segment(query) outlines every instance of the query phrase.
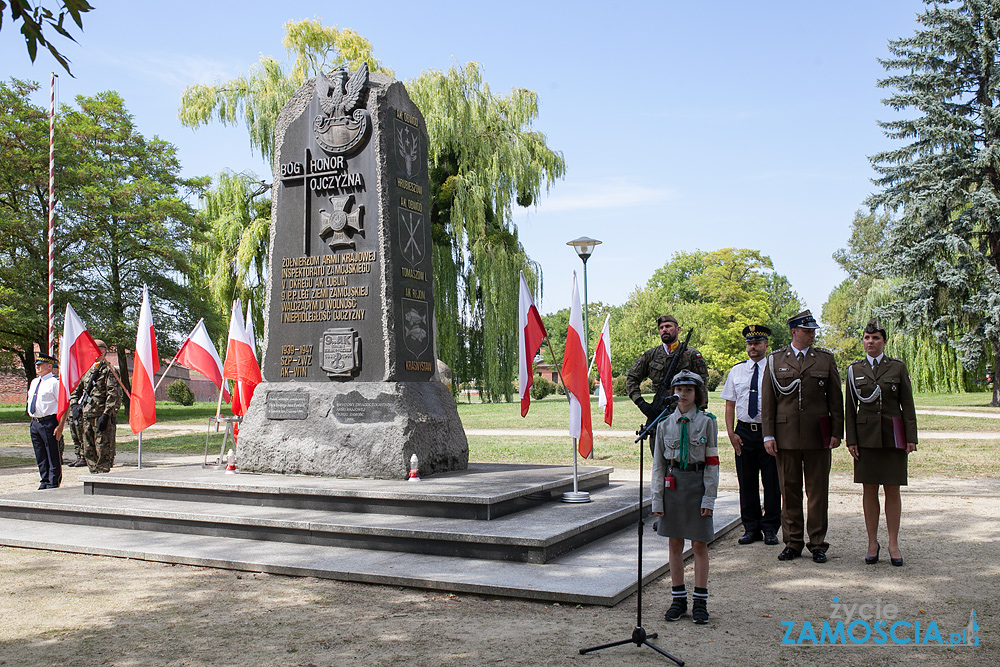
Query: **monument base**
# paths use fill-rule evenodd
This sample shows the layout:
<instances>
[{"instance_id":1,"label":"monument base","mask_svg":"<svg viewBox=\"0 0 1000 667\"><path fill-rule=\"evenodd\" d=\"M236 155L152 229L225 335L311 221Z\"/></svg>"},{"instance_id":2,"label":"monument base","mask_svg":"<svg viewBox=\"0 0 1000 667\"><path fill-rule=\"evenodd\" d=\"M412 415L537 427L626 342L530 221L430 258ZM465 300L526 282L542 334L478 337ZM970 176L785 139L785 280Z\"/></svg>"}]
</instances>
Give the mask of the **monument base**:
<instances>
[{"instance_id":1,"label":"monument base","mask_svg":"<svg viewBox=\"0 0 1000 667\"><path fill-rule=\"evenodd\" d=\"M325 384L296 382L262 383L255 389L253 402L240 427L237 451L239 470L250 472L386 479L406 479L411 456L417 454L420 476L468 468L468 444L453 397L441 382L358 382Z\"/></svg>"}]
</instances>

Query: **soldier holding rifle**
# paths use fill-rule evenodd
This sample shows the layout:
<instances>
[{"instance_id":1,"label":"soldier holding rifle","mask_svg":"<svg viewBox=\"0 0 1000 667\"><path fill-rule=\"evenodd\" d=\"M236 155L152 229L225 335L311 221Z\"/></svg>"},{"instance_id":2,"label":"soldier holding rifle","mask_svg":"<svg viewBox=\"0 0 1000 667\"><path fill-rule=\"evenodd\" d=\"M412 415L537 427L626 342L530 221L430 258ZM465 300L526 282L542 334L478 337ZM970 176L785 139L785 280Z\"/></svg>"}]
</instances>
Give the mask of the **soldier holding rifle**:
<instances>
[{"instance_id":1,"label":"soldier holding rifle","mask_svg":"<svg viewBox=\"0 0 1000 667\"><path fill-rule=\"evenodd\" d=\"M649 349L640 356L627 373L626 388L628 395L647 418L647 424L659 416L665 405L666 399L673 394L672 383L674 376L682 370L691 370L702 378L703 383L707 383L708 373L706 364L699 351L678 340L679 328L677 320L670 314L661 316L657 320L657 326L661 340L661 344ZM640 385L647 377L651 380L656 393L652 403L646 401L642 396ZM703 410L707 409L707 392L703 392L704 400L698 407ZM655 439L650 437L651 451Z\"/></svg>"},{"instance_id":2,"label":"soldier holding rifle","mask_svg":"<svg viewBox=\"0 0 1000 667\"><path fill-rule=\"evenodd\" d=\"M116 423L122 395L111 365L106 359L108 348L102 340L95 340L101 355L83 377L72 394L70 405L74 419L78 421L80 432L84 442L84 458L91 473L108 473L113 464L116 452Z\"/></svg>"}]
</instances>

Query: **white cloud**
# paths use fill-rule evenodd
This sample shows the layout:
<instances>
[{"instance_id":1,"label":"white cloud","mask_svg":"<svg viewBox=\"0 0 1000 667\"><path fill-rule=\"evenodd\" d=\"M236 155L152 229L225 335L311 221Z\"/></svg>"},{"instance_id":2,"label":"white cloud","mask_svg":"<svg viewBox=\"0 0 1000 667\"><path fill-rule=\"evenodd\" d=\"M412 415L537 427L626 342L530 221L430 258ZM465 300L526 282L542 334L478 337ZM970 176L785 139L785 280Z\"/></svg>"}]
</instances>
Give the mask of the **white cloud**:
<instances>
[{"instance_id":1,"label":"white cloud","mask_svg":"<svg viewBox=\"0 0 1000 667\"><path fill-rule=\"evenodd\" d=\"M616 177L595 182L581 183L558 183L553 187L548 196L543 195L538 202L538 211L551 212L561 212L583 210L618 209L627 207L661 203L675 197L677 191L672 188L650 188L634 184L621 177Z\"/></svg>"},{"instance_id":2,"label":"white cloud","mask_svg":"<svg viewBox=\"0 0 1000 667\"><path fill-rule=\"evenodd\" d=\"M204 57L163 53L119 53L99 52L93 54L94 58L110 65L139 74L146 78L158 81L167 86L180 90L195 84L210 84L233 78L240 70L231 64Z\"/></svg>"}]
</instances>

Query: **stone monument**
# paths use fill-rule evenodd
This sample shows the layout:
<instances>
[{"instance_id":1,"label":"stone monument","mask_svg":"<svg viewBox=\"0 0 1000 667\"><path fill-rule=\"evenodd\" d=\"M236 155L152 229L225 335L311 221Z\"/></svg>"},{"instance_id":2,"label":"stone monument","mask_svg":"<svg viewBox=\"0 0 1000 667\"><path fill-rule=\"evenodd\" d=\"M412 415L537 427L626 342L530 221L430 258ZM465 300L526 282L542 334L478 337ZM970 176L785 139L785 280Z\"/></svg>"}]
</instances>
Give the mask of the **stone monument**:
<instances>
[{"instance_id":1,"label":"stone monument","mask_svg":"<svg viewBox=\"0 0 1000 667\"><path fill-rule=\"evenodd\" d=\"M275 176L262 371L264 381L258 387L239 431L238 460L241 470L253 472L404 479L413 453L419 457L421 475L468 467L468 446L452 394L437 378L426 125L401 83L363 67L352 73L342 69L308 80L282 109L276 128Z\"/></svg>"}]
</instances>

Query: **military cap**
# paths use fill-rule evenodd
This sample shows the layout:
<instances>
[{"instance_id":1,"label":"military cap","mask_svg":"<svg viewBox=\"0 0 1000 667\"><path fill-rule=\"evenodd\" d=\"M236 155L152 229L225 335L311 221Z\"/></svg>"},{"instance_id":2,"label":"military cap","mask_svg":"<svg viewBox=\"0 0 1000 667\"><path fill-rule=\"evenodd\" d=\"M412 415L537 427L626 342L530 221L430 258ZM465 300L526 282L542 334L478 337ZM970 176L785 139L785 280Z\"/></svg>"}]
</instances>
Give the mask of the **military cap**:
<instances>
[{"instance_id":1,"label":"military cap","mask_svg":"<svg viewBox=\"0 0 1000 667\"><path fill-rule=\"evenodd\" d=\"M665 322L672 322L677 327L678 323L675 317L669 314L665 314L657 318L657 324Z\"/></svg>"},{"instance_id":2,"label":"military cap","mask_svg":"<svg viewBox=\"0 0 1000 667\"><path fill-rule=\"evenodd\" d=\"M743 328L742 334L747 342L767 339L772 333L768 327L762 325L752 324Z\"/></svg>"},{"instance_id":3,"label":"military cap","mask_svg":"<svg viewBox=\"0 0 1000 667\"><path fill-rule=\"evenodd\" d=\"M704 386L702 379L698 374L686 369L678 372L674 377L672 383L673 386L682 385L692 385L698 387Z\"/></svg>"},{"instance_id":4,"label":"military cap","mask_svg":"<svg viewBox=\"0 0 1000 667\"><path fill-rule=\"evenodd\" d=\"M787 322L789 328L818 329L820 328L817 322L809 309L806 309L789 319Z\"/></svg>"},{"instance_id":5,"label":"military cap","mask_svg":"<svg viewBox=\"0 0 1000 667\"><path fill-rule=\"evenodd\" d=\"M102 348L106 351L109 349L107 345L103 340L99 339L95 339L94 341L96 345L98 348Z\"/></svg>"},{"instance_id":6,"label":"military cap","mask_svg":"<svg viewBox=\"0 0 1000 667\"><path fill-rule=\"evenodd\" d=\"M58 361L53 357L49 355L45 354L36 354L35 364L37 365L41 363L49 363L54 366L58 366Z\"/></svg>"},{"instance_id":7,"label":"military cap","mask_svg":"<svg viewBox=\"0 0 1000 667\"><path fill-rule=\"evenodd\" d=\"M880 333L883 339L887 339L886 331L880 322L877 317L873 317L866 326L863 332L869 334Z\"/></svg>"}]
</instances>

